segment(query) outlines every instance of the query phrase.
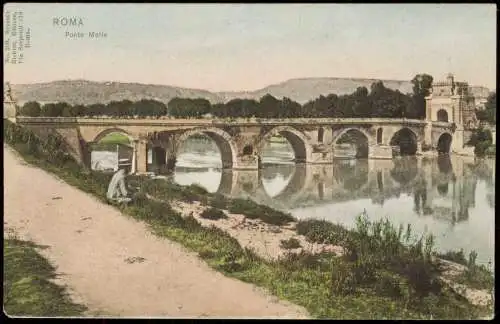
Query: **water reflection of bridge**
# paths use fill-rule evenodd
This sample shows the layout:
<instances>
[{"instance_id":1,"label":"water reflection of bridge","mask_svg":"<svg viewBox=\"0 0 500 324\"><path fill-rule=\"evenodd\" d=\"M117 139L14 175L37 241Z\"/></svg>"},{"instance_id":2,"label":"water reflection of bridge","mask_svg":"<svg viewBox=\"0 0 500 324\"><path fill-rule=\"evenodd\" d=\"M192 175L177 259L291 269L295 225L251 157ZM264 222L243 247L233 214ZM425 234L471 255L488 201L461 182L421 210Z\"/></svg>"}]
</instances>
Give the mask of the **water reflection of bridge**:
<instances>
[{"instance_id":1,"label":"water reflection of bridge","mask_svg":"<svg viewBox=\"0 0 500 324\"><path fill-rule=\"evenodd\" d=\"M413 158L404 158L393 160L349 160L336 162L332 165L279 165L269 166L260 171L246 171L226 170L222 171L221 182L218 189L219 193L235 197L246 197L275 208L286 210L329 203L335 203L363 199L370 199L375 203L383 205L386 200L399 197L402 193L414 197L414 211L419 214L448 219L453 222L468 219L468 209L475 206L475 191L478 178L483 179L492 187L494 200L494 165L488 165L484 162L476 162L472 159L454 159L444 155L437 159L429 160ZM289 180L285 188L275 196L271 196L267 193L264 183L266 179L273 178L279 175Z\"/></svg>"}]
</instances>

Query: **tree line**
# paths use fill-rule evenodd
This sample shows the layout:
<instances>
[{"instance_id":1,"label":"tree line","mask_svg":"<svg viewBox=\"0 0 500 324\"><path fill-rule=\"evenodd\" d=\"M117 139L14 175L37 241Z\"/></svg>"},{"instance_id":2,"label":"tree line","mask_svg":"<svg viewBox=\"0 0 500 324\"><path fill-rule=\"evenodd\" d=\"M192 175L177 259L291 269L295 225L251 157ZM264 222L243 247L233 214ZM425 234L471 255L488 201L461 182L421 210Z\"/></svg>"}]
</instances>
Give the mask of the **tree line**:
<instances>
[{"instance_id":1,"label":"tree line","mask_svg":"<svg viewBox=\"0 0 500 324\"><path fill-rule=\"evenodd\" d=\"M317 118L326 117L341 118L371 118L369 117L423 119L425 115L425 96L429 95L433 79L431 75L421 74L413 77L413 94L404 94L399 91L385 87L382 81L373 82L369 90L365 87L359 87L351 94L341 95L331 94L327 96L321 96L302 105L286 97L279 99L268 94L258 100L248 99L234 99L226 103L211 104L207 99L174 98L166 105L160 101L145 99L135 102L127 100L115 101L105 104L79 105L71 105L67 103L49 103L42 105L33 101L25 103L19 110L18 114L25 116L59 117L106 116L126 118L134 116L143 117L152 117L169 116L177 118L198 118L208 115L221 118L253 117L262 118Z\"/></svg>"},{"instance_id":2,"label":"tree line","mask_svg":"<svg viewBox=\"0 0 500 324\"><path fill-rule=\"evenodd\" d=\"M164 103L154 100L145 99L134 102L128 100L118 101L113 101L106 104L76 105L71 105L64 102L41 104L35 101L26 102L18 111L18 115L36 117L77 117L90 116L88 117L99 116L125 117L138 116L142 117L157 116L163 116L167 114L167 107Z\"/></svg>"}]
</instances>

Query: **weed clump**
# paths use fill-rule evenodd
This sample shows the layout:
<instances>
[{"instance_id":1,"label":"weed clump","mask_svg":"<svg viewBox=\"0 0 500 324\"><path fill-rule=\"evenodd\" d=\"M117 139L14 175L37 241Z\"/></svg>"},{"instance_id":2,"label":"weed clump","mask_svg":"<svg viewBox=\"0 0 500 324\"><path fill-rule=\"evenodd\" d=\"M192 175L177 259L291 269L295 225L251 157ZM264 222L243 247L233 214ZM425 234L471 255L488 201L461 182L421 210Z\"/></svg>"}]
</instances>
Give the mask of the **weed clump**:
<instances>
[{"instance_id":1,"label":"weed clump","mask_svg":"<svg viewBox=\"0 0 500 324\"><path fill-rule=\"evenodd\" d=\"M228 205L228 200L225 196L218 194L215 195L209 199L209 205L215 208L224 209L226 209Z\"/></svg>"},{"instance_id":2,"label":"weed clump","mask_svg":"<svg viewBox=\"0 0 500 324\"><path fill-rule=\"evenodd\" d=\"M296 230L297 234L305 236L308 242L312 242L324 244L343 245L346 241L349 234L349 231L340 225L331 223L325 220L308 219L306 220L302 220L297 223Z\"/></svg>"},{"instance_id":3,"label":"weed clump","mask_svg":"<svg viewBox=\"0 0 500 324\"><path fill-rule=\"evenodd\" d=\"M448 251L444 253L436 253L437 257L442 259L460 264L466 266L468 265L468 262L465 256L464 250L460 249L459 251Z\"/></svg>"},{"instance_id":4,"label":"weed clump","mask_svg":"<svg viewBox=\"0 0 500 324\"><path fill-rule=\"evenodd\" d=\"M296 220L294 217L287 213L275 210L267 206L258 204L248 199L231 199L229 206L229 210L231 213L244 214L247 218L254 219L259 219L268 224L275 225L284 225Z\"/></svg>"},{"instance_id":5,"label":"weed clump","mask_svg":"<svg viewBox=\"0 0 500 324\"><path fill-rule=\"evenodd\" d=\"M474 251L469 252L469 258L466 264L467 267L464 273L463 273L454 279L459 283L466 284L466 285L476 289L492 289L494 286L494 277L492 271L484 265L480 265L476 264L477 253Z\"/></svg>"},{"instance_id":6,"label":"weed clump","mask_svg":"<svg viewBox=\"0 0 500 324\"><path fill-rule=\"evenodd\" d=\"M228 218L226 214L221 210L216 208L207 208L209 209L205 209L200 215L201 218L212 220L226 219Z\"/></svg>"},{"instance_id":7,"label":"weed clump","mask_svg":"<svg viewBox=\"0 0 500 324\"><path fill-rule=\"evenodd\" d=\"M287 240L281 240L280 243L280 247L284 249L296 249L301 247L300 241L293 237Z\"/></svg>"}]
</instances>

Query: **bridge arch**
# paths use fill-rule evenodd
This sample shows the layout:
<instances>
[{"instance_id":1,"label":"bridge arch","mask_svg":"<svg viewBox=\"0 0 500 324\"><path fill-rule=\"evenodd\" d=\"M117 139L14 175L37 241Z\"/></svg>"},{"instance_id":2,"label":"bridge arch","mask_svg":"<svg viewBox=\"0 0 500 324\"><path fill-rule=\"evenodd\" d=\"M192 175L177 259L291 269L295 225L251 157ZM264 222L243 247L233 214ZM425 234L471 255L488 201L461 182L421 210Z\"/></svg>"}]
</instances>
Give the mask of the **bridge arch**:
<instances>
[{"instance_id":1,"label":"bridge arch","mask_svg":"<svg viewBox=\"0 0 500 324\"><path fill-rule=\"evenodd\" d=\"M402 155L415 155L417 151L418 135L411 129L407 127L403 127L397 131L393 134L390 141L390 145L399 147L400 153Z\"/></svg>"},{"instance_id":2,"label":"bridge arch","mask_svg":"<svg viewBox=\"0 0 500 324\"><path fill-rule=\"evenodd\" d=\"M109 128L102 131L95 136L92 142L95 143L96 143L100 141L107 136L113 133L119 133L124 135L128 137L130 143L133 143L134 139L135 140L133 136L128 132L120 128L112 127L114 128Z\"/></svg>"},{"instance_id":3,"label":"bridge arch","mask_svg":"<svg viewBox=\"0 0 500 324\"><path fill-rule=\"evenodd\" d=\"M438 153L445 154L449 154L451 147L452 139L452 135L448 132L443 132L438 138L437 145L437 149Z\"/></svg>"},{"instance_id":4,"label":"bridge arch","mask_svg":"<svg viewBox=\"0 0 500 324\"><path fill-rule=\"evenodd\" d=\"M364 129L360 128L345 128L340 131L336 134L334 134L333 141L333 145L337 145L347 143L351 144L356 146L356 157L364 158L368 158L369 149L369 145L371 137Z\"/></svg>"},{"instance_id":5,"label":"bridge arch","mask_svg":"<svg viewBox=\"0 0 500 324\"><path fill-rule=\"evenodd\" d=\"M208 128L196 128L188 130L182 133L177 139L175 145L177 149L181 146L183 142L193 135L204 135L208 137L213 140L216 144L221 154L222 166L223 169L228 169L233 167L237 160L237 149L235 144L230 134L219 128L213 127Z\"/></svg>"},{"instance_id":6,"label":"bridge arch","mask_svg":"<svg viewBox=\"0 0 500 324\"><path fill-rule=\"evenodd\" d=\"M290 144L294 153L296 163L305 163L310 157L312 153L312 149L307 137L303 133L296 129L290 126L277 126L272 129L265 134L260 140L258 145L259 158L262 153L263 149L266 144L272 137L276 135L280 135L284 137Z\"/></svg>"}]
</instances>

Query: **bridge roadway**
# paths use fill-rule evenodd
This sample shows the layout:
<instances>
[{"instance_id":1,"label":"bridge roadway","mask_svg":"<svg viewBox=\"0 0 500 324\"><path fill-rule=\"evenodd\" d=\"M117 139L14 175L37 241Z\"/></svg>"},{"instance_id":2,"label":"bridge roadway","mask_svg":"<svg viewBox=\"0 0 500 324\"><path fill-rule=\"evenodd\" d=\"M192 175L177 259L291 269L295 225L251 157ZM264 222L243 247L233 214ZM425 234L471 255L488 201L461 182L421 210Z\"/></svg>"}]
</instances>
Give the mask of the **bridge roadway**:
<instances>
[{"instance_id":1,"label":"bridge roadway","mask_svg":"<svg viewBox=\"0 0 500 324\"><path fill-rule=\"evenodd\" d=\"M63 136L70 152L81 162L90 166L90 146L112 132L120 132L127 135L134 144L134 172L143 173L147 171L147 150L152 147L156 164L172 169L175 165L179 147L188 137L198 134L203 134L213 139L221 151L223 169L256 170L261 166L261 155L263 147L272 136L282 135L289 141L294 151L296 162L311 164L331 164L336 156L337 143L346 141L356 146L358 156L376 159L392 159L394 146L408 149L408 142L412 154L421 154L424 147L430 152L455 152L463 148L463 127L450 123L407 119L359 118L301 118L279 119L238 118L220 119L179 119L169 118L145 119L83 118L17 117L15 122L30 128L42 136L55 132Z\"/></svg>"}]
</instances>

